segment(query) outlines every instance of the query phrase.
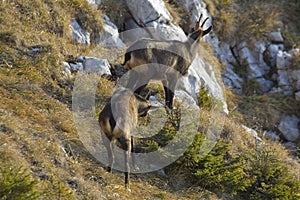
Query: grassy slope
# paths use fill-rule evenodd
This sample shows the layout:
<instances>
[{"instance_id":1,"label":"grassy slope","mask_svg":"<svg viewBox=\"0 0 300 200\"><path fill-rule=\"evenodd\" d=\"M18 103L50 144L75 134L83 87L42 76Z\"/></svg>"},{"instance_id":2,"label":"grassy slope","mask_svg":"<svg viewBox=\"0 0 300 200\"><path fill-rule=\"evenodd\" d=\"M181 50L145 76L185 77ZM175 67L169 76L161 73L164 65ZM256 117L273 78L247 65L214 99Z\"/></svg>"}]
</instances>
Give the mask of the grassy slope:
<instances>
[{"instance_id":1,"label":"grassy slope","mask_svg":"<svg viewBox=\"0 0 300 200\"><path fill-rule=\"evenodd\" d=\"M70 43L70 31L68 25L70 18L82 19L82 25L91 30L93 19L102 14L100 11L92 11L86 4L79 1L49 1L45 3L40 0L30 1L16 0L14 1L3 1L0 6L0 106L0 169L13 169L11 176L14 176L24 169L30 176L31 181L36 179L37 183L33 188L39 197L45 199L137 199L184 199L195 198L204 193L202 190L193 192L181 190L177 191L171 191L166 182L155 175L137 176L133 179L131 194L126 192L123 186L123 175L119 173L113 174L107 174L103 168L85 149L79 139L72 120L71 103L71 90L66 86L73 81L65 81L62 72L62 62L70 55L89 55L90 48ZM100 95L104 100L108 98L114 84L104 80L105 86ZM42 49L35 53L26 47L39 45ZM19 172L19 165L22 169Z\"/></svg>"},{"instance_id":2,"label":"grassy slope","mask_svg":"<svg viewBox=\"0 0 300 200\"><path fill-rule=\"evenodd\" d=\"M123 175L116 173L112 175L105 173L103 166L96 161L85 149L79 139L72 120L71 103L71 90L68 86L73 81L64 79L62 72L63 68L61 62L71 55L86 55L90 53L90 48L70 43L70 33L68 25L70 18L77 18L87 30L97 30L101 28L90 24L96 22L100 23L101 11L92 11L83 1L49 1L45 3L41 0L14 0L12 1L3 1L0 5L0 149L0 168L9 168L16 169L20 166L28 171L31 178L38 181L34 188L38 195L46 199L129 199L196 199L216 196L200 188L185 189L182 187L175 189L168 184L169 180L160 178L155 174L133 176L132 193L124 193L123 180ZM232 151L238 152L242 149L246 150L250 142L244 136L234 137L234 134L243 135L242 131L236 130L236 126L232 121L225 130L233 133L231 141L240 145L233 145ZM113 82L105 81L105 87L100 90L103 100L107 99L113 86ZM40 45L42 49L36 53L26 48L33 45ZM286 159L286 153L282 156ZM233 108L235 103L232 99Z\"/></svg>"}]
</instances>

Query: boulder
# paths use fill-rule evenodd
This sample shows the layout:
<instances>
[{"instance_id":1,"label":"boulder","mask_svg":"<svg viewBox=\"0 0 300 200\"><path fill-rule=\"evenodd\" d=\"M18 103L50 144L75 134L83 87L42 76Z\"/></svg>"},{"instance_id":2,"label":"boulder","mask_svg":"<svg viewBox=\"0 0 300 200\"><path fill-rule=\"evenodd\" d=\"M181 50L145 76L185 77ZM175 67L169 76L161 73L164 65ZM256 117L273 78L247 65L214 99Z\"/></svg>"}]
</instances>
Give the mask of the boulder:
<instances>
[{"instance_id":1,"label":"boulder","mask_svg":"<svg viewBox=\"0 0 300 200\"><path fill-rule=\"evenodd\" d=\"M284 41L280 31L279 29L278 31L276 31L269 33L269 38L270 42L274 44L283 43Z\"/></svg>"},{"instance_id":2,"label":"boulder","mask_svg":"<svg viewBox=\"0 0 300 200\"><path fill-rule=\"evenodd\" d=\"M263 135L266 137L271 139L275 141L279 141L280 139L280 138L275 132L271 131L264 131Z\"/></svg>"},{"instance_id":3,"label":"boulder","mask_svg":"<svg viewBox=\"0 0 300 200\"><path fill-rule=\"evenodd\" d=\"M279 125L278 128L286 139L289 141L296 141L299 137L300 133L299 132L298 125L300 120L299 119L296 115L289 115L282 118L284 119L281 120Z\"/></svg>"},{"instance_id":4,"label":"boulder","mask_svg":"<svg viewBox=\"0 0 300 200\"><path fill-rule=\"evenodd\" d=\"M182 91L184 92L178 92L176 91L175 93L180 100L180 95L184 96L183 97L187 94L193 98L195 103L197 100L200 88L203 83L204 83L207 88L212 96L213 96L218 100L219 100L222 105L222 111L227 114L228 114L228 110L227 105L222 87L219 83L213 70L212 66L206 63L198 56L197 55L195 59L192 63L188 71L188 74L180 79L178 82L177 86L177 90Z\"/></svg>"},{"instance_id":5,"label":"boulder","mask_svg":"<svg viewBox=\"0 0 300 200\"><path fill-rule=\"evenodd\" d=\"M162 22L167 24L173 20L173 18L167 9L165 5L163 0L142 0L138 1L134 0L126 0L127 5L130 11L134 18L138 23L142 22L144 24L154 21Z\"/></svg>"},{"instance_id":6,"label":"boulder","mask_svg":"<svg viewBox=\"0 0 300 200\"><path fill-rule=\"evenodd\" d=\"M279 70L277 71L278 75L278 86L283 87L287 87L291 88L291 84L286 70Z\"/></svg>"},{"instance_id":7,"label":"boulder","mask_svg":"<svg viewBox=\"0 0 300 200\"><path fill-rule=\"evenodd\" d=\"M70 26L72 33L72 39L76 42L80 44L90 45L90 33L89 33L83 29L81 27L75 19L72 19L70 22Z\"/></svg>"},{"instance_id":8,"label":"boulder","mask_svg":"<svg viewBox=\"0 0 300 200\"><path fill-rule=\"evenodd\" d=\"M71 67L71 71L75 72L80 71L84 70L83 69L83 64L80 62L76 62L78 63L69 63L70 67Z\"/></svg>"},{"instance_id":9,"label":"boulder","mask_svg":"<svg viewBox=\"0 0 300 200\"><path fill-rule=\"evenodd\" d=\"M96 9L101 3L101 0L87 0L87 1L91 6L92 7Z\"/></svg>"},{"instance_id":10,"label":"boulder","mask_svg":"<svg viewBox=\"0 0 300 200\"><path fill-rule=\"evenodd\" d=\"M202 20L208 18L209 18L208 22L204 25L204 29L205 29L212 25L211 16L206 8L206 5L203 0L179 0L178 3L182 5L183 8L191 14L190 22L191 24L191 28L195 26L201 15L202 13Z\"/></svg>"},{"instance_id":11,"label":"boulder","mask_svg":"<svg viewBox=\"0 0 300 200\"><path fill-rule=\"evenodd\" d=\"M238 50L238 54L239 60L241 64L247 66L247 78L251 80L252 79L258 78L263 76L265 74L265 70L260 66L259 66L258 62L255 58L250 50L246 45L246 43L242 43L239 48Z\"/></svg>"},{"instance_id":12,"label":"boulder","mask_svg":"<svg viewBox=\"0 0 300 200\"><path fill-rule=\"evenodd\" d=\"M258 83L260 90L264 93L266 93L270 91L274 85L274 82L266 79L262 77L258 78L256 80L257 84Z\"/></svg>"},{"instance_id":13,"label":"boulder","mask_svg":"<svg viewBox=\"0 0 300 200\"><path fill-rule=\"evenodd\" d=\"M89 73L96 73L101 76L102 75L111 75L110 69L111 67L109 63L106 59L101 59L90 57L85 57L84 61L83 62L83 70Z\"/></svg>"},{"instance_id":14,"label":"boulder","mask_svg":"<svg viewBox=\"0 0 300 200\"><path fill-rule=\"evenodd\" d=\"M228 64L227 64L225 69L222 73L222 76L224 84L228 87L233 91L239 94L242 93L242 84L244 80L234 72L233 67L232 65Z\"/></svg>"},{"instance_id":15,"label":"boulder","mask_svg":"<svg viewBox=\"0 0 300 200\"><path fill-rule=\"evenodd\" d=\"M261 68L263 69L265 74L269 73L270 69L270 66L268 66L264 59L264 52L265 52L267 48L266 49L266 44L263 42L257 41L259 42L255 42L254 46L254 50L252 51L253 55L257 62L260 67Z\"/></svg>"},{"instance_id":16,"label":"boulder","mask_svg":"<svg viewBox=\"0 0 300 200\"><path fill-rule=\"evenodd\" d=\"M287 70L291 60L292 55L287 52L280 50L279 50L276 57L276 65L277 69L282 70Z\"/></svg>"},{"instance_id":17,"label":"boulder","mask_svg":"<svg viewBox=\"0 0 300 200\"><path fill-rule=\"evenodd\" d=\"M119 34L118 29L115 24L112 23L109 18L105 15L103 18L103 28L100 32L98 37L94 39L94 41L95 43L103 46L109 48L125 48L126 46L123 42L119 37Z\"/></svg>"},{"instance_id":18,"label":"boulder","mask_svg":"<svg viewBox=\"0 0 300 200\"><path fill-rule=\"evenodd\" d=\"M256 141L259 147L260 146L261 146L263 140L259 137L257 131L255 131L255 130L244 125L242 125L242 128L253 137Z\"/></svg>"},{"instance_id":19,"label":"boulder","mask_svg":"<svg viewBox=\"0 0 300 200\"><path fill-rule=\"evenodd\" d=\"M62 62L64 70L63 71L63 75L64 75L66 79L71 79L72 77L71 68L69 64L70 63L64 62Z\"/></svg>"},{"instance_id":20,"label":"boulder","mask_svg":"<svg viewBox=\"0 0 300 200\"><path fill-rule=\"evenodd\" d=\"M295 99L298 101L300 101L300 91L299 91L295 93Z\"/></svg>"},{"instance_id":21,"label":"boulder","mask_svg":"<svg viewBox=\"0 0 300 200\"><path fill-rule=\"evenodd\" d=\"M137 40L141 38L150 38L160 40L174 40L183 41L187 40L187 38L183 30L178 26L171 23L168 25L164 23L159 23L155 21L147 24L147 28L142 28L137 25L134 20L130 19L131 20L127 20L127 24L126 28L127 30L121 33L121 37L124 42L128 44L132 43Z\"/></svg>"},{"instance_id":22,"label":"boulder","mask_svg":"<svg viewBox=\"0 0 300 200\"><path fill-rule=\"evenodd\" d=\"M278 44L280 45L274 44L272 44L268 46L266 52L265 50L265 55L267 55L265 59L265 61L269 63L270 67L276 67L276 63L277 57L278 52L284 50L284 48L283 44Z\"/></svg>"},{"instance_id":23,"label":"boulder","mask_svg":"<svg viewBox=\"0 0 300 200\"><path fill-rule=\"evenodd\" d=\"M154 28L151 30L153 37L154 35L154 39L165 40L171 40L186 41L187 39L187 38L183 30L178 26L171 23L168 25L163 23L159 23L155 21L148 24L146 25Z\"/></svg>"}]
</instances>

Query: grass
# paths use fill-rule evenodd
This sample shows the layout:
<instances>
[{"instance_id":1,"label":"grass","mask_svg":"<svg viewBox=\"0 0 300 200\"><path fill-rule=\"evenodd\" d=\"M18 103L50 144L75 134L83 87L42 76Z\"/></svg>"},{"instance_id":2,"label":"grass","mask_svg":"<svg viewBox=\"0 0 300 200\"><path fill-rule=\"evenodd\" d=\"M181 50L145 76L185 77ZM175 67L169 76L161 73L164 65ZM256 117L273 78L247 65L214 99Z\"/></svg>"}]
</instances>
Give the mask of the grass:
<instances>
[{"instance_id":1,"label":"grass","mask_svg":"<svg viewBox=\"0 0 300 200\"><path fill-rule=\"evenodd\" d=\"M47 199L183 199L220 198L215 194L199 186L184 187L186 182L180 173L172 175L168 174L169 178L160 177L155 173L132 175L132 192L128 194L123 186L123 174L116 172L112 174L106 173L103 165L90 155L80 140L73 121L72 104L72 90L70 86L74 86L74 78L70 80L64 78L62 62L70 56L88 55L107 58L112 62L116 60L102 47L77 45L72 42L69 26L69 21L74 18L78 20L80 25L92 33L95 38L101 29L103 12L108 14L117 25L121 24L127 12L121 0L114 5L109 1L103 1L103 7L94 10L83 0L71 1L53 0L45 2L41 0L28 1L14 0L0 3L0 153L0 178L7 175L15 177L10 183L21 182L27 190L16 189L27 197L26 192L32 191L32 200L37 196ZM267 96L237 97L232 94L227 96L229 101L230 117L226 121L222 135L230 145L230 151L235 154L244 153L255 147L255 143L249 135L239 128L239 122L247 123L252 127L258 123L260 127L266 127L273 129L281 113L294 113L294 107L300 107L291 97ZM97 89L96 102L98 112L110 96L114 87L114 82L98 77L99 84ZM276 152L281 161L289 166L288 170L298 172L298 166L288 158L288 154L279 143L266 142L277 148ZM202 119L199 130L204 133L209 125L211 115L208 110L202 109L200 118ZM177 12L180 25L188 22L184 12L177 10L176 1L169 1L170 6ZM208 48L203 48L208 49L203 56L219 70L221 66ZM159 93L159 98L163 99L163 89L156 84L150 84L149 88ZM230 1L219 1L219 6L229 9L234 4ZM40 51L31 51L30 46L38 47ZM295 26L292 32L284 35L294 34ZM291 44L295 37L291 36L290 40ZM121 9L117 9L117 5L122 5ZM296 5L297 1L288 2Z\"/></svg>"}]
</instances>

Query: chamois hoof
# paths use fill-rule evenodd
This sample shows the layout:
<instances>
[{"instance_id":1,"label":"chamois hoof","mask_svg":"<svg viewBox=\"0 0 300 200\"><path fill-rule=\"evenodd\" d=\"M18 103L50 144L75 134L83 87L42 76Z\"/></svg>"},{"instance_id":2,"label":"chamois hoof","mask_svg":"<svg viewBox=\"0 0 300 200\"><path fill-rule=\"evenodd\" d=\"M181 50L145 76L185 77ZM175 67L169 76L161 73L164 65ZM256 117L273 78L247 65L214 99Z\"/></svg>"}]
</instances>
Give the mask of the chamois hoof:
<instances>
[{"instance_id":1,"label":"chamois hoof","mask_svg":"<svg viewBox=\"0 0 300 200\"><path fill-rule=\"evenodd\" d=\"M111 167L107 167L106 170L108 173L112 173L112 168Z\"/></svg>"},{"instance_id":2,"label":"chamois hoof","mask_svg":"<svg viewBox=\"0 0 300 200\"><path fill-rule=\"evenodd\" d=\"M127 185L125 186L127 191L130 192L131 192L131 190L129 186Z\"/></svg>"}]
</instances>

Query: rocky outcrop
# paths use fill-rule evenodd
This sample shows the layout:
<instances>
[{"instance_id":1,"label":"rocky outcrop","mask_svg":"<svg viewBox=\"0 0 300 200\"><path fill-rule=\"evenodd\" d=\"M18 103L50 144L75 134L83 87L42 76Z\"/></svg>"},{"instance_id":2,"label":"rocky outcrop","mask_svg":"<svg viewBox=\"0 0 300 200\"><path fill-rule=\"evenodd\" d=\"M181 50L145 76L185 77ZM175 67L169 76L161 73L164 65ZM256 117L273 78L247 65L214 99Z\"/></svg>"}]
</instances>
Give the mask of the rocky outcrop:
<instances>
[{"instance_id":1,"label":"rocky outcrop","mask_svg":"<svg viewBox=\"0 0 300 200\"><path fill-rule=\"evenodd\" d=\"M207 89L209 90L210 94L220 102L222 106L222 112L228 114L228 110L226 101L224 95L223 89L219 83L217 79L214 71L212 66L204 61L197 55L195 59L192 63L188 71L188 74L181 79L178 83L177 88L175 93L177 98L181 99L185 99L189 104L197 106L199 92L202 85L204 84Z\"/></svg>"},{"instance_id":2,"label":"rocky outcrop","mask_svg":"<svg viewBox=\"0 0 300 200\"><path fill-rule=\"evenodd\" d=\"M83 70L89 73L96 73L101 76L104 75L112 76L111 75L110 69L111 67L109 63L106 59L101 59L90 57L85 57L84 61L83 62Z\"/></svg>"},{"instance_id":3,"label":"rocky outcrop","mask_svg":"<svg viewBox=\"0 0 300 200\"><path fill-rule=\"evenodd\" d=\"M98 33L98 37L95 38L93 42L99 45L109 48L125 48L126 46L123 42L119 37L118 27L110 21L110 20L108 16L104 16L103 19L103 27L99 34Z\"/></svg>"},{"instance_id":4,"label":"rocky outcrop","mask_svg":"<svg viewBox=\"0 0 300 200\"><path fill-rule=\"evenodd\" d=\"M87 1L93 8L97 8L101 3L101 0L87 0Z\"/></svg>"},{"instance_id":5,"label":"rocky outcrop","mask_svg":"<svg viewBox=\"0 0 300 200\"><path fill-rule=\"evenodd\" d=\"M141 1L131 0L126 0L127 5L133 16L133 17L138 23L141 22L144 24L146 24L150 22L156 21L160 23L164 23L166 24L170 23L173 19L173 18L166 7L163 0L145 0Z\"/></svg>"},{"instance_id":6,"label":"rocky outcrop","mask_svg":"<svg viewBox=\"0 0 300 200\"><path fill-rule=\"evenodd\" d=\"M75 19L74 19L70 21L70 26L72 33L72 37L75 42L81 44L90 45L90 33L89 33L83 29L81 27Z\"/></svg>"},{"instance_id":7,"label":"rocky outcrop","mask_svg":"<svg viewBox=\"0 0 300 200\"><path fill-rule=\"evenodd\" d=\"M190 22L191 26L190 28L194 27L196 23L199 19L202 14L202 19L210 18L209 19L209 21L205 24L204 29L205 29L212 25L212 20L211 16L206 7L206 5L203 0L179 0L178 2L186 11L190 13L191 17L190 18Z\"/></svg>"},{"instance_id":8,"label":"rocky outcrop","mask_svg":"<svg viewBox=\"0 0 300 200\"><path fill-rule=\"evenodd\" d=\"M289 115L287 116L286 116L281 120L279 125L278 128L281 132L285 138L286 140L291 141L296 141L299 137L300 133L299 132L298 125L300 121L298 117L294 115Z\"/></svg>"},{"instance_id":9,"label":"rocky outcrop","mask_svg":"<svg viewBox=\"0 0 300 200\"><path fill-rule=\"evenodd\" d=\"M125 31L122 35L123 40L127 42L127 43L131 43L143 37L146 38L151 38L161 40L174 40L185 41L187 38L182 28L172 23L173 18L167 9L163 1L164 0L148 0L144 1L126 0L127 4L130 11L134 19L128 19L125 23Z\"/></svg>"},{"instance_id":10,"label":"rocky outcrop","mask_svg":"<svg viewBox=\"0 0 300 200\"><path fill-rule=\"evenodd\" d=\"M90 36L91 34L85 30L80 26L76 20L71 20L70 22L70 26L72 33L72 40L80 44L90 45L91 42L95 43L95 44L103 46L109 48L125 48L126 46L120 38L119 35L118 29L110 20L107 16L103 16L103 25L102 29L99 33L95 34L97 36L94 38L92 40Z\"/></svg>"},{"instance_id":11,"label":"rocky outcrop","mask_svg":"<svg viewBox=\"0 0 300 200\"><path fill-rule=\"evenodd\" d=\"M100 76L104 75L105 76L111 76L111 70L110 72L111 67L109 63L106 59L99 59L94 57L90 57L80 56L75 60L77 60L76 62L74 61L67 63L69 62L63 62L64 69L63 73L67 78L71 78L72 76L72 72L84 71L88 73L95 73L99 75Z\"/></svg>"},{"instance_id":12,"label":"rocky outcrop","mask_svg":"<svg viewBox=\"0 0 300 200\"><path fill-rule=\"evenodd\" d=\"M280 91L286 94L291 94L295 91L294 95L297 97L297 95L300 90L300 68L296 67L294 67L292 62L293 58L297 53L300 54L300 49L294 49L288 52L284 51L278 51L276 59L277 72L278 76L277 75L278 87L278 91Z\"/></svg>"}]
</instances>

